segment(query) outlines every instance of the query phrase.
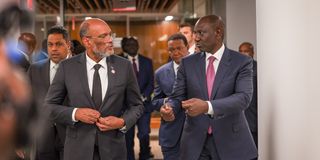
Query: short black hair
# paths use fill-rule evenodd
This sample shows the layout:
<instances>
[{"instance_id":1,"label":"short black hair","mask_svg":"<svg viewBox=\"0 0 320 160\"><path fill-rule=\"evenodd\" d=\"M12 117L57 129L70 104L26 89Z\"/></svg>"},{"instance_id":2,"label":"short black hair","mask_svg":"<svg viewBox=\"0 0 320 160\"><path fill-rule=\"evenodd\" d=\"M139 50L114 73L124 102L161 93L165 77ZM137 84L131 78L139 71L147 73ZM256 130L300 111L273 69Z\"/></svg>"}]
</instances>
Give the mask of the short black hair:
<instances>
[{"instance_id":1,"label":"short black hair","mask_svg":"<svg viewBox=\"0 0 320 160\"><path fill-rule=\"evenodd\" d=\"M121 46L122 48L126 45L128 41L134 41L139 45L137 38L133 36L129 36L131 37L123 37L121 41Z\"/></svg>"},{"instance_id":2,"label":"short black hair","mask_svg":"<svg viewBox=\"0 0 320 160\"><path fill-rule=\"evenodd\" d=\"M182 40L186 47L187 45L188 47L188 43L186 38L183 34L179 33L177 33L172 35L168 38L168 42L172 40Z\"/></svg>"},{"instance_id":3,"label":"short black hair","mask_svg":"<svg viewBox=\"0 0 320 160\"><path fill-rule=\"evenodd\" d=\"M47 38L50 34L62 34L64 39L67 41L69 40L69 34L67 30L62 26L58 25L52 27L48 30L47 34Z\"/></svg>"}]
</instances>

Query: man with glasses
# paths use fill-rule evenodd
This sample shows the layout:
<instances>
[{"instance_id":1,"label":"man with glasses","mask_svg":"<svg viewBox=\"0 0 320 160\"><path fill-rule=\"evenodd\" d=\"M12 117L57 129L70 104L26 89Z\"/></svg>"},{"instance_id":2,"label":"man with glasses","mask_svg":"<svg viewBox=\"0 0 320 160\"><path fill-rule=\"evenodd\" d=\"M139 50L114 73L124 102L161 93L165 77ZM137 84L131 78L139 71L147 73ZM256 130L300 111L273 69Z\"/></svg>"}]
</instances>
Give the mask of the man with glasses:
<instances>
[{"instance_id":1,"label":"man with glasses","mask_svg":"<svg viewBox=\"0 0 320 160\"><path fill-rule=\"evenodd\" d=\"M77 160L81 159L88 160L126 160L126 146L124 133L134 125L143 112L143 106L140 97L139 88L130 62L113 54L114 53L112 41L113 35L110 28L106 22L100 19L93 18L84 21L80 26L80 37L86 49L84 53L75 56L60 63L58 70L47 95L47 100L48 106L52 111L51 116L57 123L61 123L67 125L66 137L64 149L64 160ZM62 104L65 97L69 98L69 105Z\"/></svg>"},{"instance_id":2,"label":"man with glasses","mask_svg":"<svg viewBox=\"0 0 320 160\"><path fill-rule=\"evenodd\" d=\"M39 133L37 133L36 156L35 160L58 160L63 158L63 147L65 136L65 126L61 124L54 124L49 118L49 111L45 109L44 105L45 99L48 89L54 78L60 62L65 59L70 55L70 44L68 31L64 27L60 26L54 26L48 30L47 39L47 43L48 53L49 59L43 60L38 62L31 65L28 71L30 82L32 87L33 95L39 107L40 122Z\"/></svg>"},{"instance_id":3,"label":"man with glasses","mask_svg":"<svg viewBox=\"0 0 320 160\"><path fill-rule=\"evenodd\" d=\"M184 35L180 34L175 34L170 36L167 43L168 45L169 56L173 60L165 64L155 71L155 82L154 97L152 103L158 112L161 110L161 106L165 103L169 96L171 95L176 77L178 68L182 58L189 54L188 49L188 44L187 40ZM181 112L177 114L174 122L170 122L162 121L161 122L159 133L159 144L161 145L161 149L165 160L175 160L179 159L180 149L180 140L184 122L185 118L185 112Z\"/></svg>"}]
</instances>

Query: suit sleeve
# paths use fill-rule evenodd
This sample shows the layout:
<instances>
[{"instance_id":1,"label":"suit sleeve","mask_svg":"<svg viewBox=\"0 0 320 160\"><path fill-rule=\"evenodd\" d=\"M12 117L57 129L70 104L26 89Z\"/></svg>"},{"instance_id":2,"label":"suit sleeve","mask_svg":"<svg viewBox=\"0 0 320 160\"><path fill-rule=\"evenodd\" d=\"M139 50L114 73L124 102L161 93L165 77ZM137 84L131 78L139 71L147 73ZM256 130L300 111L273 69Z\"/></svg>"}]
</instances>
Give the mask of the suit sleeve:
<instances>
[{"instance_id":1,"label":"suit sleeve","mask_svg":"<svg viewBox=\"0 0 320 160\"><path fill-rule=\"evenodd\" d=\"M57 71L54 79L52 83L49 88L46 99L46 104L49 109L50 109L51 113L51 117L55 122L67 125L73 125L74 123L72 120L72 112L74 108L68 106L64 106L63 103L67 94L67 92L65 84L65 78L64 63L60 63L60 65Z\"/></svg>"},{"instance_id":2,"label":"suit sleeve","mask_svg":"<svg viewBox=\"0 0 320 160\"><path fill-rule=\"evenodd\" d=\"M155 76L155 82L154 97L152 101L152 104L155 109L155 110L160 111L160 108L163 104L164 98L168 97L164 94L164 93L159 84L160 80L159 77L159 73L156 73Z\"/></svg>"},{"instance_id":3,"label":"suit sleeve","mask_svg":"<svg viewBox=\"0 0 320 160\"><path fill-rule=\"evenodd\" d=\"M169 96L169 103L173 108L175 115L184 110L182 109L181 105L181 101L185 100L187 98L186 81L184 65L184 60L182 60L179 66L177 74L177 77L174 84L173 91L171 96Z\"/></svg>"},{"instance_id":4,"label":"suit sleeve","mask_svg":"<svg viewBox=\"0 0 320 160\"><path fill-rule=\"evenodd\" d=\"M234 93L224 98L216 99L210 101L213 107L214 114L214 118L222 118L222 117L230 115L237 112L241 112L245 110L248 107L252 97L253 88L252 77L252 68L253 64L251 59L246 59L243 63L239 70L237 74L238 74L235 81Z\"/></svg>"},{"instance_id":5,"label":"suit sleeve","mask_svg":"<svg viewBox=\"0 0 320 160\"><path fill-rule=\"evenodd\" d=\"M131 62L128 62L127 69L127 77L128 79L125 94L125 100L127 105L127 109L124 111L123 118L125 122L126 128L126 130L129 130L136 122L141 116L144 111L144 109L142 101L140 97L140 93L137 81L134 74L133 69L130 63Z\"/></svg>"},{"instance_id":6,"label":"suit sleeve","mask_svg":"<svg viewBox=\"0 0 320 160\"><path fill-rule=\"evenodd\" d=\"M148 72L147 75L148 79L147 82L148 82L147 86L143 92L143 96L147 97L147 98L150 102L151 98L151 94L153 93L154 87L154 81L153 66L152 61L150 59L146 59L148 60L147 63L148 61L147 65L148 63L147 72Z\"/></svg>"}]
</instances>

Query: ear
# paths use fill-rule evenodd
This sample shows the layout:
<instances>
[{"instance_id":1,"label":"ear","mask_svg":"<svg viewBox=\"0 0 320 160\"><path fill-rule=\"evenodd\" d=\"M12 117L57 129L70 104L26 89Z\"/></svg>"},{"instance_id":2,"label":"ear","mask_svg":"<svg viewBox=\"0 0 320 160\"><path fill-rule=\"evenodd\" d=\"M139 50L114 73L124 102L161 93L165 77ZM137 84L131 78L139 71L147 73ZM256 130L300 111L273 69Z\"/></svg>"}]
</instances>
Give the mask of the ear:
<instances>
[{"instance_id":1,"label":"ear","mask_svg":"<svg viewBox=\"0 0 320 160\"><path fill-rule=\"evenodd\" d=\"M91 45L91 44L88 38L86 37L82 37L81 41L82 39L82 43L86 48Z\"/></svg>"}]
</instances>

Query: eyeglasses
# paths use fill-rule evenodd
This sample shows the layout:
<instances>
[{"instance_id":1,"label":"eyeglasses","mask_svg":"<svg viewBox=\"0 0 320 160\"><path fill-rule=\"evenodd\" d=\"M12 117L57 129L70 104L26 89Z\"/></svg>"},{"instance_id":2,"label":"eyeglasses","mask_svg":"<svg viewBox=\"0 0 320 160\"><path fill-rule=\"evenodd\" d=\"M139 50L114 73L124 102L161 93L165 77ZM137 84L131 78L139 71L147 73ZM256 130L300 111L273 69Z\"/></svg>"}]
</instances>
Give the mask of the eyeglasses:
<instances>
[{"instance_id":1,"label":"eyeglasses","mask_svg":"<svg viewBox=\"0 0 320 160\"><path fill-rule=\"evenodd\" d=\"M102 34L100 35L95 37L93 36L86 36L84 37L90 38L103 39L107 38L110 39L110 38L114 39L116 37L116 33L104 33L106 34Z\"/></svg>"},{"instance_id":2,"label":"eyeglasses","mask_svg":"<svg viewBox=\"0 0 320 160\"><path fill-rule=\"evenodd\" d=\"M181 51L186 47L179 47L173 48L174 47L168 49L168 51L172 53L173 52L177 51Z\"/></svg>"}]
</instances>

